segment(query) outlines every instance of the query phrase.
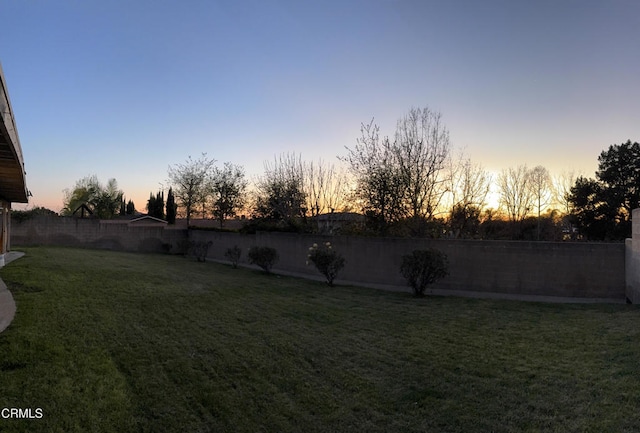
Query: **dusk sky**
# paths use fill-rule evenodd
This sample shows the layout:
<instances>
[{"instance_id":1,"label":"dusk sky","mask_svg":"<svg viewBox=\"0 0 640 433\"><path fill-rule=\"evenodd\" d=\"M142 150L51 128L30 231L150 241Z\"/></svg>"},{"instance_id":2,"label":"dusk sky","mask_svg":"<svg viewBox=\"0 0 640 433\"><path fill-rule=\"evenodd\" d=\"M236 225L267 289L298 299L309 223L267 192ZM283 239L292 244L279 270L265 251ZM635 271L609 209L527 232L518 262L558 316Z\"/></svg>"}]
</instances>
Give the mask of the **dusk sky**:
<instances>
[{"instance_id":1,"label":"dusk sky","mask_svg":"<svg viewBox=\"0 0 640 433\"><path fill-rule=\"evenodd\" d=\"M629 139L640 142L640 1L434 1L368 0L364 1L64 0L0 0L3 35L0 39L0 55L24 153L28 187L34 195L29 206L43 206L60 211L64 191L84 176L95 174L104 182L115 177L126 196L143 212L149 195L166 183L168 166L205 152L221 164L226 161L244 166L249 178L263 173L263 162L283 152L298 152L307 160L321 158L332 162L358 139L361 123L375 119L384 135L393 135L396 121L412 107L428 107L441 113L455 147L493 172L521 164L546 166L554 175L571 168L593 177L600 151Z\"/></svg>"}]
</instances>

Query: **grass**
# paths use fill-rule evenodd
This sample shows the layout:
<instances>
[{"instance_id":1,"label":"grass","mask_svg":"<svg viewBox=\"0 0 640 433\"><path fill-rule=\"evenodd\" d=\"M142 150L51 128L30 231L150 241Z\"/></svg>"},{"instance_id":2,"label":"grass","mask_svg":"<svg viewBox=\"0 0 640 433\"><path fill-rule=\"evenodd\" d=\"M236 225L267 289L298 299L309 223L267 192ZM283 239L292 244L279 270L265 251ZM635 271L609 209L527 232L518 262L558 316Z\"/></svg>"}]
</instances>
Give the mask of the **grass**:
<instances>
[{"instance_id":1,"label":"grass","mask_svg":"<svg viewBox=\"0 0 640 433\"><path fill-rule=\"evenodd\" d=\"M166 256L56 248L29 248L25 257L5 267L0 274L14 295L18 310L13 324L0 335L0 408L42 408L42 419L0 419L1 432L332 432L355 431L380 432L619 432L640 430L640 317L638 307L623 305L562 305L432 297L417 299L407 294L348 287L329 288L322 283L265 275L260 272Z\"/></svg>"}]
</instances>

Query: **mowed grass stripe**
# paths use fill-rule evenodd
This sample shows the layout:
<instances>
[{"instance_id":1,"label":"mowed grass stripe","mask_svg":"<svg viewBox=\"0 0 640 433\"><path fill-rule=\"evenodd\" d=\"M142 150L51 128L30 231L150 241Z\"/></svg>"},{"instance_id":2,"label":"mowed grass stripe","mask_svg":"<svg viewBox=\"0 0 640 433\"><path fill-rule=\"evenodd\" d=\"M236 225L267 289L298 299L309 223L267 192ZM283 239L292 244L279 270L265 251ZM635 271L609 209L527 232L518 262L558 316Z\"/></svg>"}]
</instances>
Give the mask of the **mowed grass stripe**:
<instances>
[{"instance_id":1,"label":"mowed grass stripe","mask_svg":"<svg viewBox=\"0 0 640 433\"><path fill-rule=\"evenodd\" d=\"M624 305L564 305L433 297L417 299L407 294L348 287L329 288L324 284L209 263L199 263L179 257L59 248L29 248L25 257L5 267L0 274L14 295L18 309L14 322L0 337L0 407L43 408L44 418L36 420L0 419L0 431L223 432L444 431L448 432L521 431L639 431L640 377L640 320L637 307Z\"/></svg>"}]
</instances>

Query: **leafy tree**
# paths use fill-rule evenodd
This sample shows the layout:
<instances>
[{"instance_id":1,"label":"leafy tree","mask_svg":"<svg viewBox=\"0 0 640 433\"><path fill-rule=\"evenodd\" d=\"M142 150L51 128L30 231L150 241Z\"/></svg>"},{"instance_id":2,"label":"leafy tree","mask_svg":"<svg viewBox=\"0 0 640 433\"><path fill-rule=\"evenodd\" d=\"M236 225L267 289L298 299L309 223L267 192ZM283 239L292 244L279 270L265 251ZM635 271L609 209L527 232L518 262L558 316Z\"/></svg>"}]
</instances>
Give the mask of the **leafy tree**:
<instances>
[{"instance_id":1,"label":"leafy tree","mask_svg":"<svg viewBox=\"0 0 640 433\"><path fill-rule=\"evenodd\" d=\"M95 204L94 213L101 218L112 218L115 216L120 204L123 193L119 188L115 179L110 179L104 188L99 188L94 204Z\"/></svg>"},{"instance_id":2,"label":"leafy tree","mask_svg":"<svg viewBox=\"0 0 640 433\"><path fill-rule=\"evenodd\" d=\"M398 166L391 142L388 137L380 138L378 125L372 120L369 124L361 124L361 135L353 149L346 147L348 154L344 159L349 165L349 169L355 180L355 198L361 203L361 209L366 216L369 224L377 232L384 234L388 231L390 224L403 218L407 213L404 200L405 194L405 188Z\"/></svg>"},{"instance_id":3,"label":"leafy tree","mask_svg":"<svg viewBox=\"0 0 640 433\"><path fill-rule=\"evenodd\" d=\"M202 202L202 197L206 196L206 183L215 162L213 159L209 159L204 152L199 159L195 160L189 156L186 162L170 166L168 172L170 182L173 188L173 193L178 206L183 207L188 225L190 224L191 216L194 211L196 205Z\"/></svg>"},{"instance_id":4,"label":"leafy tree","mask_svg":"<svg viewBox=\"0 0 640 433\"><path fill-rule=\"evenodd\" d=\"M478 234L480 225L481 207L472 204L456 203L453 207L450 213L449 220L449 226L452 232L455 237L468 238L474 237Z\"/></svg>"},{"instance_id":5,"label":"leafy tree","mask_svg":"<svg viewBox=\"0 0 640 433\"><path fill-rule=\"evenodd\" d=\"M631 226L630 222L632 210L640 206L640 144L636 142L632 143L629 139L626 143L610 146L608 150L601 153L598 159L599 164L596 176L603 185L604 199L607 203L610 210L615 213L615 219L618 223L621 235L631 235Z\"/></svg>"},{"instance_id":6,"label":"leafy tree","mask_svg":"<svg viewBox=\"0 0 640 433\"><path fill-rule=\"evenodd\" d=\"M225 220L236 215L245 206L247 184L243 168L227 162L222 169L215 168L212 183L213 207L213 215L220 223L221 228Z\"/></svg>"},{"instance_id":7,"label":"leafy tree","mask_svg":"<svg viewBox=\"0 0 640 433\"><path fill-rule=\"evenodd\" d=\"M603 190L603 185L594 179L581 176L576 179L575 185L571 188L570 199L573 209L572 216L572 221L580 229L581 233L591 239L598 239L602 240L610 236L614 229L614 224L611 218L609 218L611 212L606 202L602 200L604 195Z\"/></svg>"},{"instance_id":8,"label":"leafy tree","mask_svg":"<svg viewBox=\"0 0 640 433\"><path fill-rule=\"evenodd\" d=\"M80 206L84 204L93 209L94 215L103 219L109 219L116 216L121 207L123 192L119 190L115 179L110 179L106 185L102 185L99 181L97 177L93 175L78 180L73 190L66 189L64 192L64 206L62 212L63 215L72 215L75 210Z\"/></svg>"},{"instance_id":9,"label":"leafy tree","mask_svg":"<svg viewBox=\"0 0 640 433\"><path fill-rule=\"evenodd\" d=\"M579 177L571 191L569 200L573 208L572 218L583 234L592 239L603 239L610 240L623 239L631 235L631 214L633 209L640 206L640 143L628 141L619 145L611 145L608 150L602 152L598 159L599 163L595 180Z\"/></svg>"},{"instance_id":10,"label":"leafy tree","mask_svg":"<svg viewBox=\"0 0 640 433\"><path fill-rule=\"evenodd\" d=\"M174 197L172 188L170 187L167 195L166 206L166 219L169 224L175 224L176 218L177 205L176 205Z\"/></svg>"},{"instance_id":11,"label":"leafy tree","mask_svg":"<svg viewBox=\"0 0 640 433\"><path fill-rule=\"evenodd\" d=\"M96 176L92 176L83 178L77 181L73 189L64 189L64 205L62 211L62 215L72 215L75 210L80 206L84 204L90 205L97 193L97 190L99 186L99 182Z\"/></svg>"}]
</instances>

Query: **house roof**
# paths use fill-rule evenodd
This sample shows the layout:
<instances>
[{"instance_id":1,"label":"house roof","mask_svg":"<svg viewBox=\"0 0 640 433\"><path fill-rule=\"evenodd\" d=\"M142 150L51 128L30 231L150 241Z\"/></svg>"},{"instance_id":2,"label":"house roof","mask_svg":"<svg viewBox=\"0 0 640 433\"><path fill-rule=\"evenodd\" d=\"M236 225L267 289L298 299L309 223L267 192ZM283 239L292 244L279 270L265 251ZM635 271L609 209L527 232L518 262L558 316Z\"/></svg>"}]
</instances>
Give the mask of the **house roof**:
<instances>
[{"instance_id":1,"label":"house roof","mask_svg":"<svg viewBox=\"0 0 640 433\"><path fill-rule=\"evenodd\" d=\"M15 121L8 93L4 74L0 64L0 199L12 202L28 203L28 191L26 185L25 172L22 152Z\"/></svg>"},{"instance_id":2,"label":"house roof","mask_svg":"<svg viewBox=\"0 0 640 433\"><path fill-rule=\"evenodd\" d=\"M80 215L80 217L84 218L86 213L90 216L94 215L93 214L93 211L88 207L86 203L83 203L75 209L72 213L72 215L76 216Z\"/></svg>"},{"instance_id":3,"label":"house roof","mask_svg":"<svg viewBox=\"0 0 640 433\"><path fill-rule=\"evenodd\" d=\"M106 219L100 220L101 224L125 224L132 225L130 224L138 225L147 224L164 225L168 224L167 221L157 218L151 216L147 214L138 213L131 215L119 216L113 219Z\"/></svg>"},{"instance_id":4,"label":"house roof","mask_svg":"<svg viewBox=\"0 0 640 433\"><path fill-rule=\"evenodd\" d=\"M315 217L317 221L321 222L328 221L338 221L343 222L360 221L364 219L364 215L358 213L352 212L334 212L328 213L318 215Z\"/></svg>"},{"instance_id":5,"label":"house roof","mask_svg":"<svg viewBox=\"0 0 640 433\"><path fill-rule=\"evenodd\" d=\"M168 224L167 221L154 217L147 215L143 215L136 218L132 219L127 222L132 223L137 223L142 222L151 223Z\"/></svg>"}]
</instances>

